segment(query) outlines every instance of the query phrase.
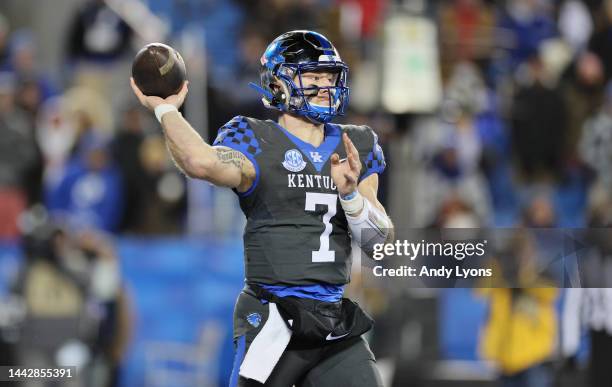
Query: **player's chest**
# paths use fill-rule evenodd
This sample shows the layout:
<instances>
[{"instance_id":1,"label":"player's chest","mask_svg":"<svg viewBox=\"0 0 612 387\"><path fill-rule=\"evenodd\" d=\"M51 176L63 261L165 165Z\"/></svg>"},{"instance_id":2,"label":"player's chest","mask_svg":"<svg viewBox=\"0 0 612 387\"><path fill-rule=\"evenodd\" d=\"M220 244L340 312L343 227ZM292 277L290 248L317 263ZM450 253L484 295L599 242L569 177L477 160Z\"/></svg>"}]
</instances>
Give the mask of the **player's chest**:
<instances>
[{"instance_id":1,"label":"player's chest","mask_svg":"<svg viewBox=\"0 0 612 387\"><path fill-rule=\"evenodd\" d=\"M337 187L331 175L331 163L330 158L333 153L338 153L341 158L345 157L344 149L338 146L319 149L301 149L297 146L279 148L269 151L259 164L260 170L260 184L264 185L267 192L277 196L281 199L297 199L303 196L305 192L315 192L337 194Z\"/></svg>"}]
</instances>

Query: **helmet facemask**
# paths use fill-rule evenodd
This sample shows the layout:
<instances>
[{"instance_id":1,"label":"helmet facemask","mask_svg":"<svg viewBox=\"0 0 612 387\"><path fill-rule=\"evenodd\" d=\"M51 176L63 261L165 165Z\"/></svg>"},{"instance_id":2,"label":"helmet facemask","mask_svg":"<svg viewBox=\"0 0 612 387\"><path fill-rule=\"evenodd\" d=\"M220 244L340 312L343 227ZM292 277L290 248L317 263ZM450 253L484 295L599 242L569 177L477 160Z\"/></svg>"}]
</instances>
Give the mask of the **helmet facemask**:
<instances>
[{"instance_id":1,"label":"helmet facemask","mask_svg":"<svg viewBox=\"0 0 612 387\"><path fill-rule=\"evenodd\" d=\"M349 90L346 84L348 69L344 63L336 62L322 63L318 62L296 64L286 63L278 65L274 72L275 82L280 88L277 94L280 105L275 106L281 110L303 116L315 123L326 123L332 120L336 115L343 115L348 102ZM303 74L311 72L327 72L335 74L335 81L333 85L327 86L311 85L304 81ZM321 90L327 90L327 101L313 101L319 94Z\"/></svg>"},{"instance_id":2,"label":"helmet facemask","mask_svg":"<svg viewBox=\"0 0 612 387\"><path fill-rule=\"evenodd\" d=\"M330 121L336 116L343 115L348 101L349 89L346 85L347 81L348 67L342 62L331 62L327 63L317 62L309 63L284 63L277 65L273 72L273 78L265 80L269 88L272 92L273 98L262 98L266 106L305 117L315 123L326 123ZM311 85L304 81L302 74L311 72L328 72L336 74L334 84L329 86L321 86ZM312 101L319 93L322 88L327 90L327 101L316 102Z\"/></svg>"}]
</instances>

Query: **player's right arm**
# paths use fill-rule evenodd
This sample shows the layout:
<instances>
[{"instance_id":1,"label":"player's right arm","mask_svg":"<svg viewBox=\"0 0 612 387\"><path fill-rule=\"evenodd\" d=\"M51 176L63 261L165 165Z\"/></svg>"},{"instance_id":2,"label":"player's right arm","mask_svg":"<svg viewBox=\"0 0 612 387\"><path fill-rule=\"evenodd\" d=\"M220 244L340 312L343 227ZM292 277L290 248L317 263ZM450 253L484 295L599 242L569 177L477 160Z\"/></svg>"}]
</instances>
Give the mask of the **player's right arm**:
<instances>
[{"instance_id":1,"label":"player's right arm","mask_svg":"<svg viewBox=\"0 0 612 387\"><path fill-rule=\"evenodd\" d=\"M223 146L212 146L203 141L201 137L178 111L170 111L162 116L161 124L164 132L168 148L177 167L190 177L206 180L216 185L234 188L239 192L247 191L254 181L255 175L255 169L252 163L242 152ZM132 78L131 85L133 90L139 100L144 106L153 111L160 105L165 104L174 105L177 109L182 105L188 91L187 81L179 93L164 99L154 96L146 96L138 89Z\"/></svg>"},{"instance_id":2,"label":"player's right arm","mask_svg":"<svg viewBox=\"0 0 612 387\"><path fill-rule=\"evenodd\" d=\"M162 124L168 148L176 164L187 176L205 180L219 186L235 188L240 192L246 191L252 185L255 175L255 168L242 152L223 146L212 146L206 143L184 118L177 112L171 112L164 115L162 119Z\"/></svg>"}]
</instances>

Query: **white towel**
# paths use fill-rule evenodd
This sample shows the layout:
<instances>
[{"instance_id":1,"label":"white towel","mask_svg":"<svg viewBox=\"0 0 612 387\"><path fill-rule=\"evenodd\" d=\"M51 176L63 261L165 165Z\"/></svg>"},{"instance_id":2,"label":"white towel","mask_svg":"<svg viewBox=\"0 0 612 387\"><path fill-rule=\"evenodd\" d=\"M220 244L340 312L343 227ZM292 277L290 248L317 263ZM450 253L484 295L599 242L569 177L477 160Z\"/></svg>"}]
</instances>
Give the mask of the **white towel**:
<instances>
[{"instance_id":1,"label":"white towel","mask_svg":"<svg viewBox=\"0 0 612 387\"><path fill-rule=\"evenodd\" d=\"M249 347L241 366L239 374L246 378L255 380L261 383L265 383L285 350L290 340L292 332L286 325L278 311L275 303L269 303L269 314L266 322Z\"/></svg>"}]
</instances>

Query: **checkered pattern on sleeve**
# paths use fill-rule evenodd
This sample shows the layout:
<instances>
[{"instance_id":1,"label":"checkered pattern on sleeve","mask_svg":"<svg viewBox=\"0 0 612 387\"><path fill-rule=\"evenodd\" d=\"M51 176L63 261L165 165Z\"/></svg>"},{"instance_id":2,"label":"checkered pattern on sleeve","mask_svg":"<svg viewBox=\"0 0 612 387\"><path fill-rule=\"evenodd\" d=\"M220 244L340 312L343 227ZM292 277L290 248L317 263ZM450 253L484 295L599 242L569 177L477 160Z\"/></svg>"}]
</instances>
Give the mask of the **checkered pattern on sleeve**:
<instances>
[{"instance_id":1,"label":"checkered pattern on sleeve","mask_svg":"<svg viewBox=\"0 0 612 387\"><path fill-rule=\"evenodd\" d=\"M366 171L363 176L367 176L373 173L377 173L379 174L383 172L386 166L385 158L382 149L378 143L378 139L377 135L373 132L374 138L373 148L368 154L365 163L366 167Z\"/></svg>"},{"instance_id":2,"label":"checkered pattern on sleeve","mask_svg":"<svg viewBox=\"0 0 612 387\"><path fill-rule=\"evenodd\" d=\"M219 131L213 145L219 145L228 147L239 151L243 153L247 156L256 156L262 151L253 131L250 127L248 122L243 116L236 116L231 120L219 129Z\"/></svg>"}]
</instances>

